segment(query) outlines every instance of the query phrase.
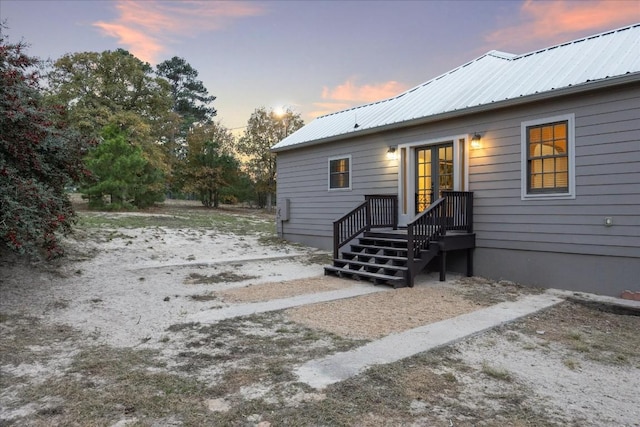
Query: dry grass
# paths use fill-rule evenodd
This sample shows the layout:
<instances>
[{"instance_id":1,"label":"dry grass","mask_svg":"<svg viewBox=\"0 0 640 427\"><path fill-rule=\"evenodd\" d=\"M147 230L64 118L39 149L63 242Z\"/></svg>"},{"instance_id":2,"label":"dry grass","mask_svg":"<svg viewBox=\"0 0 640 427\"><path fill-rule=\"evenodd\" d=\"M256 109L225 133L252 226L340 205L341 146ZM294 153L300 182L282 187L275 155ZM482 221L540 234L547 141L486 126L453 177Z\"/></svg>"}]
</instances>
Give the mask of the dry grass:
<instances>
[{"instance_id":1,"label":"dry grass","mask_svg":"<svg viewBox=\"0 0 640 427\"><path fill-rule=\"evenodd\" d=\"M456 281L455 286L456 292L463 297L483 306L487 306L507 301L514 301L523 295L544 293L544 289L524 286L508 281L501 281L497 282L481 277L462 277Z\"/></svg>"},{"instance_id":2,"label":"dry grass","mask_svg":"<svg viewBox=\"0 0 640 427\"><path fill-rule=\"evenodd\" d=\"M44 325L41 320L35 317L16 315L0 315L0 365L16 365L40 362L47 358L47 353L39 351L33 349L46 348L73 341L79 334L72 328L66 325Z\"/></svg>"},{"instance_id":3,"label":"dry grass","mask_svg":"<svg viewBox=\"0 0 640 427\"><path fill-rule=\"evenodd\" d=\"M517 372L508 372L488 361L481 367L471 367L460 360L455 346L420 354L396 363L374 367L362 374L318 392L296 381L291 369L301 362L364 344L292 322L281 312L227 320L214 325L187 323L173 326L165 332L172 338L162 344L182 343L183 351L170 359L171 369L158 351L93 346L73 331L63 327L45 325L36 319L2 314L2 367L20 362L20 358L41 361L32 354L34 346L39 346L41 355L56 359L62 341L80 350L71 356L72 360L56 373L43 373L36 382L27 378L3 375L2 389L13 389L14 399L2 401L7 409L33 406L38 409L3 424L40 426L59 425L110 425L125 420L141 426L177 424L187 426L215 425L244 426L266 421L273 425L382 426L392 425L477 426L482 425L528 427L571 425L587 425L584 419L561 418L519 380ZM637 353L640 318L636 316L621 316L570 303L565 303L498 330L500 339L517 343L515 332L540 337L536 331L545 330L544 339L561 343L571 350L565 362L568 368L577 367L583 357L607 364L640 364ZM226 411L211 411L206 404L217 398L230 406ZM219 372L213 379L204 380L201 374L214 368ZM391 291L372 296L391 298L404 292ZM575 342L585 344L586 352L575 348Z\"/></svg>"},{"instance_id":4,"label":"dry grass","mask_svg":"<svg viewBox=\"0 0 640 427\"><path fill-rule=\"evenodd\" d=\"M115 349L104 347L88 348L79 354L70 368L64 375L51 377L40 384L24 388L20 394L23 399L30 402L55 402L55 405L47 405L31 417L34 426L71 425L112 425L114 421L126 419L135 419L138 425L166 424L170 419L190 419L199 423L209 423L213 421L209 416L202 402L202 396L206 394L206 386L200 382L164 371L150 372L150 368L162 368L156 362L152 353L127 349Z\"/></svg>"},{"instance_id":5,"label":"dry grass","mask_svg":"<svg viewBox=\"0 0 640 427\"><path fill-rule=\"evenodd\" d=\"M204 275L197 273L191 273L184 281L185 284L214 284L218 283L241 282L241 281L255 279L256 276L237 274L233 272L220 272L222 273L211 275Z\"/></svg>"},{"instance_id":6,"label":"dry grass","mask_svg":"<svg viewBox=\"0 0 640 427\"><path fill-rule=\"evenodd\" d=\"M544 331L544 339L562 344L577 354L575 358L579 361L579 357L585 357L590 360L613 365L624 365L640 367L640 354L637 350L640 346L640 315L621 315L610 312L588 307L579 303L566 302L527 318L521 322L514 323L513 327L532 336L540 337L536 331ZM578 365L577 361L571 365Z\"/></svg>"},{"instance_id":7,"label":"dry grass","mask_svg":"<svg viewBox=\"0 0 640 427\"><path fill-rule=\"evenodd\" d=\"M499 380L508 382L512 380L512 376L506 369L494 366L489 363L485 361L482 366L481 372L486 375L492 378Z\"/></svg>"}]
</instances>

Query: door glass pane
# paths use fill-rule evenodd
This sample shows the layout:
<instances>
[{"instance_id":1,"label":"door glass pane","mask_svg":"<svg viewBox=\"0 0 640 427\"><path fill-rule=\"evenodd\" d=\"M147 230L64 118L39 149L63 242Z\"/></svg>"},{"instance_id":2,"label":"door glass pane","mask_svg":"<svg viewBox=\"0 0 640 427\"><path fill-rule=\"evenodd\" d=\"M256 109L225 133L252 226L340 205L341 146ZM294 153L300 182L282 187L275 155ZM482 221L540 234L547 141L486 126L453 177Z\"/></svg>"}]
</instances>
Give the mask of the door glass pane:
<instances>
[{"instance_id":1,"label":"door glass pane","mask_svg":"<svg viewBox=\"0 0 640 427\"><path fill-rule=\"evenodd\" d=\"M451 190L453 189L453 146L449 143L448 145L442 146L438 148L439 174L439 181L438 196L442 197L442 191Z\"/></svg>"},{"instance_id":2,"label":"door glass pane","mask_svg":"<svg viewBox=\"0 0 640 427\"><path fill-rule=\"evenodd\" d=\"M416 160L417 164L416 171L416 181L415 204L416 212L422 212L431 203L432 181L432 161L432 148L422 148L416 150Z\"/></svg>"},{"instance_id":3,"label":"door glass pane","mask_svg":"<svg viewBox=\"0 0 640 427\"><path fill-rule=\"evenodd\" d=\"M443 190L453 190L454 173L453 156L453 143L446 143L448 144L437 145L416 149L416 184L415 203L416 213L422 212L436 199L440 197Z\"/></svg>"}]
</instances>

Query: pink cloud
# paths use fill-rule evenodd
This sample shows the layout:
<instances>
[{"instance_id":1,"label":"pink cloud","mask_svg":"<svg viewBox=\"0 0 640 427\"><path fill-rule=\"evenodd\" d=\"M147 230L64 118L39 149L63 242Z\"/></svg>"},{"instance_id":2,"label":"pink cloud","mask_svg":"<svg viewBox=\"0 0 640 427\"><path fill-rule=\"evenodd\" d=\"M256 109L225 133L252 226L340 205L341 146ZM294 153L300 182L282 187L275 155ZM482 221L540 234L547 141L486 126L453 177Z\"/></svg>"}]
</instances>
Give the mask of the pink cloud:
<instances>
[{"instance_id":1,"label":"pink cloud","mask_svg":"<svg viewBox=\"0 0 640 427\"><path fill-rule=\"evenodd\" d=\"M307 114L308 118L312 119L332 113L346 109L353 106L353 105L349 103L337 102L314 102L313 105L315 109Z\"/></svg>"},{"instance_id":2,"label":"pink cloud","mask_svg":"<svg viewBox=\"0 0 640 427\"><path fill-rule=\"evenodd\" d=\"M395 81L391 81L374 84L358 86L352 78L332 89L324 87L322 93L322 98L332 100L346 101L350 103L363 103L372 102L391 97L399 94L407 89L406 85Z\"/></svg>"},{"instance_id":3,"label":"pink cloud","mask_svg":"<svg viewBox=\"0 0 640 427\"><path fill-rule=\"evenodd\" d=\"M542 1L526 0L520 9L521 19L519 23L490 33L485 38L493 47L503 48L530 49L541 44L551 44L563 42L580 36L587 32L596 32L623 26L640 20L640 7L638 2L634 0L621 0L567 1L563 0L551 1Z\"/></svg>"},{"instance_id":4,"label":"pink cloud","mask_svg":"<svg viewBox=\"0 0 640 427\"><path fill-rule=\"evenodd\" d=\"M324 101L313 103L315 110L310 112L309 116L313 118L339 111L363 104L377 101L395 96L403 92L409 88L405 85L396 81L390 81L373 84L358 85L353 77L345 82L333 88L323 87L321 96Z\"/></svg>"},{"instance_id":5,"label":"pink cloud","mask_svg":"<svg viewBox=\"0 0 640 427\"><path fill-rule=\"evenodd\" d=\"M147 62L154 62L155 58L165 49L156 38L149 36L138 30L117 24L112 24L104 22L97 22L93 24L102 30L105 35L119 39L118 43L128 47L132 54L141 60Z\"/></svg>"},{"instance_id":6,"label":"pink cloud","mask_svg":"<svg viewBox=\"0 0 640 427\"><path fill-rule=\"evenodd\" d=\"M166 46L170 41L184 37L192 37L200 33L219 30L225 28L232 21L239 18L258 15L264 12L262 8L254 3L238 1L208 1L186 0L178 2L169 2L157 0L140 1L118 0L115 5L119 15L113 22L106 22L100 21L92 24L101 29L106 36L117 38L119 44L123 45L134 55L143 60L153 63L157 61L159 55L166 50Z\"/></svg>"}]
</instances>

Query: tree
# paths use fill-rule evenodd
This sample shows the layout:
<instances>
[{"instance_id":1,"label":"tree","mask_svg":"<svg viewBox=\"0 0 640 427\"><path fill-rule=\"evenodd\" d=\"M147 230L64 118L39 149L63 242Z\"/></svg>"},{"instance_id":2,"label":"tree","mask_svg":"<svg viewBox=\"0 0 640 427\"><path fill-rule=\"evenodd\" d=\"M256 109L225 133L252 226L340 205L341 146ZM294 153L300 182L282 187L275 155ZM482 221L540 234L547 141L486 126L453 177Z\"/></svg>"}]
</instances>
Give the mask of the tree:
<instances>
[{"instance_id":1,"label":"tree","mask_svg":"<svg viewBox=\"0 0 640 427\"><path fill-rule=\"evenodd\" d=\"M180 163L184 161L186 140L187 134L195 123L204 124L210 124L217 111L210 105L217 97L209 95L207 90L202 81L197 80L198 72L185 59L175 56L157 65L156 74L168 82L172 100L173 122L168 124L163 140L163 144L167 158L173 169L177 168ZM170 189L177 190L179 180L171 179L168 184Z\"/></svg>"},{"instance_id":2,"label":"tree","mask_svg":"<svg viewBox=\"0 0 640 427\"><path fill-rule=\"evenodd\" d=\"M271 147L289 135L302 127L304 123L299 114L287 108L283 113L278 113L273 110L268 111L263 107L255 110L248 121L247 127L237 146L239 152L247 156L246 166L247 170L256 183L256 190L259 200L264 198L268 209L272 210L272 196L276 190L276 156L271 151Z\"/></svg>"},{"instance_id":3,"label":"tree","mask_svg":"<svg viewBox=\"0 0 640 427\"><path fill-rule=\"evenodd\" d=\"M237 179L235 179L231 186L224 189L221 193L222 197L227 198L227 203L248 202L253 202L255 199L255 185L251 178L246 172L239 170Z\"/></svg>"},{"instance_id":4,"label":"tree","mask_svg":"<svg viewBox=\"0 0 640 427\"><path fill-rule=\"evenodd\" d=\"M105 126L112 124L137 132L137 140L156 140L161 136L157 133L170 119L172 101L168 82L164 79L154 76L152 66L141 61L122 48L114 51L73 53L65 55L55 61L48 77L50 99L68 106L70 122L84 132L97 136Z\"/></svg>"},{"instance_id":5,"label":"tree","mask_svg":"<svg viewBox=\"0 0 640 427\"><path fill-rule=\"evenodd\" d=\"M103 207L108 206L113 209L132 208L130 207L144 208L163 200L163 192L164 188L162 173L145 158L141 148L129 143L124 132L114 125L104 127L102 134L103 142L89 153L86 160L87 167L92 173L92 179L80 190L89 197L91 207ZM105 205L104 196L109 196L109 203Z\"/></svg>"},{"instance_id":6,"label":"tree","mask_svg":"<svg viewBox=\"0 0 640 427\"><path fill-rule=\"evenodd\" d=\"M217 98L210 95L201 80L197 80L198 72L185 59L176 56L157 65L157 75L166 79L170 84L173 103L173 111L182 117L184 134L194 122L206 123L210 123L212 119L217 113L215 109L209 105Z\"/></svg>"},{"instance_id":7,"label":"tree","mask_svg":"<svg viewBox=\"0 0 640 427\"><path fill-rule=\"evenodd\" d=\"M86 172L81 161L87 149L92 145L92 141L69 128L64 119L66 112L64 107L44 104L42 95L41 78L37 68L41 61L24 54L24 43L12 44L6 43L5 36L0 32L0 242L13 251L21 254L42 255L51 258L61 255L63 251L59 245L59 235L70 231L75 213L64 188L79 180Z\"/></svg>"},{"instance_id":8,"label":"tree","mask_svg":"<svg viewBox=\"0 0 640 427\"><path fill-rule=\"evenodd\" d=\"M183 175L185 191L196 192L204 206L218 208L221 195L225 189L229 189L237 180L239 173L239 162L224 149L232 145L233 135L224 127L218 123L212 123L208 125L196 126L187 136L187 155Z\"/></svg>"},{"instance_id":9,"label":"tree","mask_svg":"<svg viewBox=\"0 0 640 427\"><path fill-rule=\"evenodd\" d=\"M139 175L132 176L125 173L127 190L126 197L132 200L119 200L120 195L114 195L112 208L129 206L144 207L154 203L165 190L164 179L172 172L166 154L158 143L176 120L172 111L172 101L169 83L163 78L155 76L150 65L141 61L123 49L99 53L91 52L68 54L55 61L49 76L49 100L66 104L69 110L69 121L82 132L98 136L108 128L106 141L123 137L132 150L136 147L142 151L138 154L145 159L144 171ZM100 182L96 181L84 186L93 202L99 204ZM103 189L112 188L111 174L105 170L95 175L96 180L105 180ZM91 157L94 167L99 167L101 157ZM91 156L117 155L99 150ZM122 148L112 141L106 149L111 150ZM130 192L133 187L140 187L139 191ZM116 130L120 132L122 136L114 137Z\"/></svg>"}]
</instances>

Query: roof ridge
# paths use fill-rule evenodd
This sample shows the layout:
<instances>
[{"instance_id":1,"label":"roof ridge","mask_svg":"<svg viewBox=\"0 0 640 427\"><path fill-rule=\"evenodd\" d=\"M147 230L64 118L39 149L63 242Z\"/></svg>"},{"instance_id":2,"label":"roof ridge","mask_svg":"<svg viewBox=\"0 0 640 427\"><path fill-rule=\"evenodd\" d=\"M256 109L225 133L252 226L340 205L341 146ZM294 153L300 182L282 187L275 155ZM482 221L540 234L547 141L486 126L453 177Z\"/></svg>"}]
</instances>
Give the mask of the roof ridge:
<instances>
[{"instance_id":1,"label":"roof ridge","mask_svg":"<svg viewBox=\"0 0 640 427\"><path fill-rule=\"evenodd\" d=\"M484 56L490 56L495 57L500 59L511 60L519 56L517 55L519 54L514 54L502 51L496 50L492 50L483 55ZM482 57L478 58L479 59Z\"/></svg>"},{"instance_id":2,"label":"roof ridge","mask_svg":"<svg viewBox=\"0 0 640 427\"><path fill-rule=\"evenodd\" d=\"M471 64L480 60L485 57L489 56L501 59L510 60L514 59L518 55L494 50L492 50L478 57L444 73L438 75L409 89L406 90L397 95L391 97L368 103L359 105L342 110L318 116L316 119L332 116L333 115L356 110L374 105L392 101L421 88L431 83L455 72Z\"/></svg>"},{"instance_id":3,"label":"roof ridge","mask_svg":"<svg viewBox=\"0 0 640 427\"><path fill-rule=\"evenodd\" d=\"M603 37L634 28L640 26L640 23L635 23L626 26L611 30L607 30L597 34L590 35L577 39L560 43L540 49L517 55L514 55L513 59L516 60L533 55L539 54L555 49L583 42L585 41Z\"/></svg>"}]
</instances>

